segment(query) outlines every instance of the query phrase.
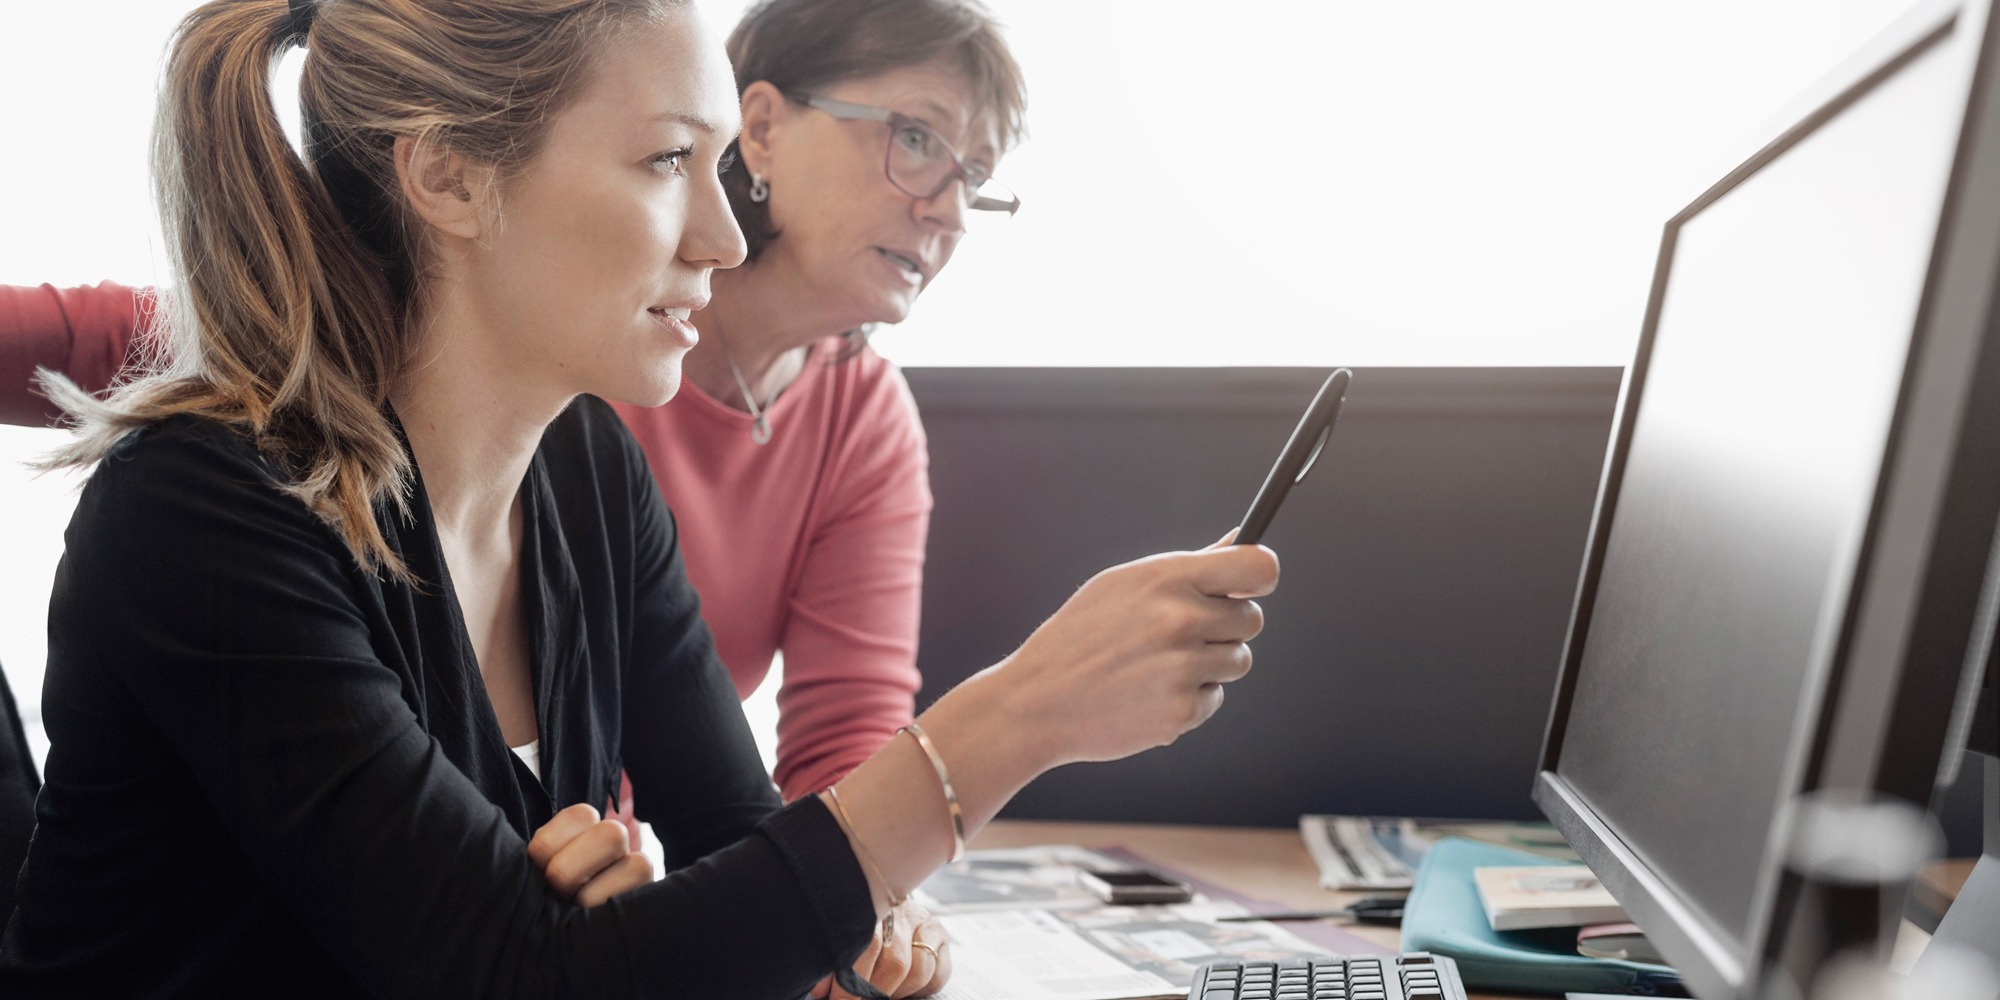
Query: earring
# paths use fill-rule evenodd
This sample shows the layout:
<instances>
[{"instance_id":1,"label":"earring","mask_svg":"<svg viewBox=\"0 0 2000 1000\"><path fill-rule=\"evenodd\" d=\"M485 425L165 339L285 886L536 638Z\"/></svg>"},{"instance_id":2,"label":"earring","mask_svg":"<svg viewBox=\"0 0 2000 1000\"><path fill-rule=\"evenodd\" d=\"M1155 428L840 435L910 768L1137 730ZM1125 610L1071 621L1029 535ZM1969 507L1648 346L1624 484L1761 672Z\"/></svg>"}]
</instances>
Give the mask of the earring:
<instances>
[{"instance_id":1,"label":"earring","mask_svg":"<svg viewBox=\"0 0 2000 1000\"><path fill-rule=\"evenodd\" d=\"M753 173L751 185L748 192L749 199L755 203L763 203L769 198L770 190L762 175Z\"/></svg>"}]
</instances>

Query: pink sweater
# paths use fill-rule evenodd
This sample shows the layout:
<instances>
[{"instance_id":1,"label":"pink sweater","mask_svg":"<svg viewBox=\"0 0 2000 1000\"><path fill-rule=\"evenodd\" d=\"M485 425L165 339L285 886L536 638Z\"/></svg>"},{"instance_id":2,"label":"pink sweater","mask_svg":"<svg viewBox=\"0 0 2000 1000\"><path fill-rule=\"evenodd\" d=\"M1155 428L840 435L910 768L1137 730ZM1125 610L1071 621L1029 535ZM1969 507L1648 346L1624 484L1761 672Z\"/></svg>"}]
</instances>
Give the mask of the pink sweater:
<instances>
[{"instance_id":1,"label":"pink sweater","mask_svg":"<svg viewBox=\"0 0 2000 1000\"><path fill-rule=\"evenodd\" d=\"M752 442L750 414L725 406L686 381L676 399L658 408L615 406L652 460L655 478L677 518L688 570L740 694L747 697L765 677L775 652L784 652L776 778L787 800L824 788L856 766L911 720L919 677L915 665L922 568L931 501L925 439L913 399L899 371L870 349L837 364L838 337L815 344L801 376L776 400L768 415L773 437L763 447Z\"/></svg>"},{"instance_id":2,"label":"pink sweater","mask_svg":"<svg viewBox=\"0 0 2000 1000\"><path fill-rule=\"evenodd\" d=\"M801 376L780 396L769 414L773 438L762 447L750 439L750 418L685 383L678 398L659 408L617 407L653 465L654 476L678 522L688 573L704 601L704 614L740 694L747 697L767 676L775 652L784 652L776 779L787 800L824 788L865 759L912 718L919 678L915 664L922 567L930 503L925 436L907 385L895 367L869 349L837 365L838 338L816 344ZM44 423L50 406L27 392L36 365L63 371L91 392L106 386L145 324L134 289L107 283L75 289L0 287L0 420Z\"/></svg>"}]
</instances>

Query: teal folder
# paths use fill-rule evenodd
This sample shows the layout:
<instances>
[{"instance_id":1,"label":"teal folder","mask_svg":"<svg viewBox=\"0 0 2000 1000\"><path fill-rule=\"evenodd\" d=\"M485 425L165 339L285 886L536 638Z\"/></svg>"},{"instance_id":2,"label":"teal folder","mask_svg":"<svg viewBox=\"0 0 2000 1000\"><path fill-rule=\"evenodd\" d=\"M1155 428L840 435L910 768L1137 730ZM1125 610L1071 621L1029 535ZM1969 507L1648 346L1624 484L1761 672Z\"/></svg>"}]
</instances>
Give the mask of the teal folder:
<instances>
[{"instance_id":1,"label":"teal folder","mask_svg":"<svg viewBox=\"0 0 2000 1000\"><path fill-rule=\"evenodd\" d=\"M1576 928L1497 932L1491 929L1472 875L1476 867L1546 867L1546 857L1460 838L1447 838L1436 843L1423 859L1407 902L1402 927L1402 946L1405 951L1429 951L1454 958L1465 986L1472 989L1558 994L1574 992L1669 996L1685 996L1685 989L1677 975L1666 966L1585 957L1576 953Z\"/></svg>"}]
</instances>

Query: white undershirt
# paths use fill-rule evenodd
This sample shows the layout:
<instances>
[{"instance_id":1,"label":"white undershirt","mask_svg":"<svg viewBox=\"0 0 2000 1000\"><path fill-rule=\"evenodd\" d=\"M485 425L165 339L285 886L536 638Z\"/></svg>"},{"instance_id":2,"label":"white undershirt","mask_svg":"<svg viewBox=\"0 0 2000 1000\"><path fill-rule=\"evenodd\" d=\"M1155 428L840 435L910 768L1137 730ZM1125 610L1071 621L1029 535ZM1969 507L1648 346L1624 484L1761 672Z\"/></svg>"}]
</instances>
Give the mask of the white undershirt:
<instances>
[{"instance_id":1,"label":"white undershirt","mask_svg":"<svg viewBox=\"0 0 2000 1000\"><path fill-rule=\"evenodd\" d=\"M666 871L663 845L648 823L640 825L641 835L641 851L651 862L655 880L663 877ZM510 748L540 781L539 738L522 746Z\"/></svg>"},{"instance_id":2,"label":"white undershirt","mask_svg":"<svg viewBox=\"0 0 2000 1000\"><path fill-rule=\"evenodd\" d=\"M540 756L539 751L539 738L521 746L510 748L522 761L535 776L537 780L541 780Z\"/></svg>"}]
</instances>

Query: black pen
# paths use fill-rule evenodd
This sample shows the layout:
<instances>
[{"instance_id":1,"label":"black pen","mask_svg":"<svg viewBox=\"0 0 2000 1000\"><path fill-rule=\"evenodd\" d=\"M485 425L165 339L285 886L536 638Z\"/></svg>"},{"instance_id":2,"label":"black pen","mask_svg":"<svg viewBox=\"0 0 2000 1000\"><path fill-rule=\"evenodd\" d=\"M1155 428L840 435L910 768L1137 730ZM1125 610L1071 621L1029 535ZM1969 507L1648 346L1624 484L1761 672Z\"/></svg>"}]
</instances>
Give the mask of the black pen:
<instances>
[{"instance_id":1,"label":"black pen","mask_svg":"<svg viewBox=\"0 0 2000 1000\"><path fill-rule=\"evenodd\" d=\"M1219 917L1216 922L1291 921L1325 919L1349 919L1359 923L1380 924L1399 924L1402 918L1405 899L1398 897L1371 897L1341 909L1317 911L1283 911L1274 913Z\"/></svg>"}]
</instances>

